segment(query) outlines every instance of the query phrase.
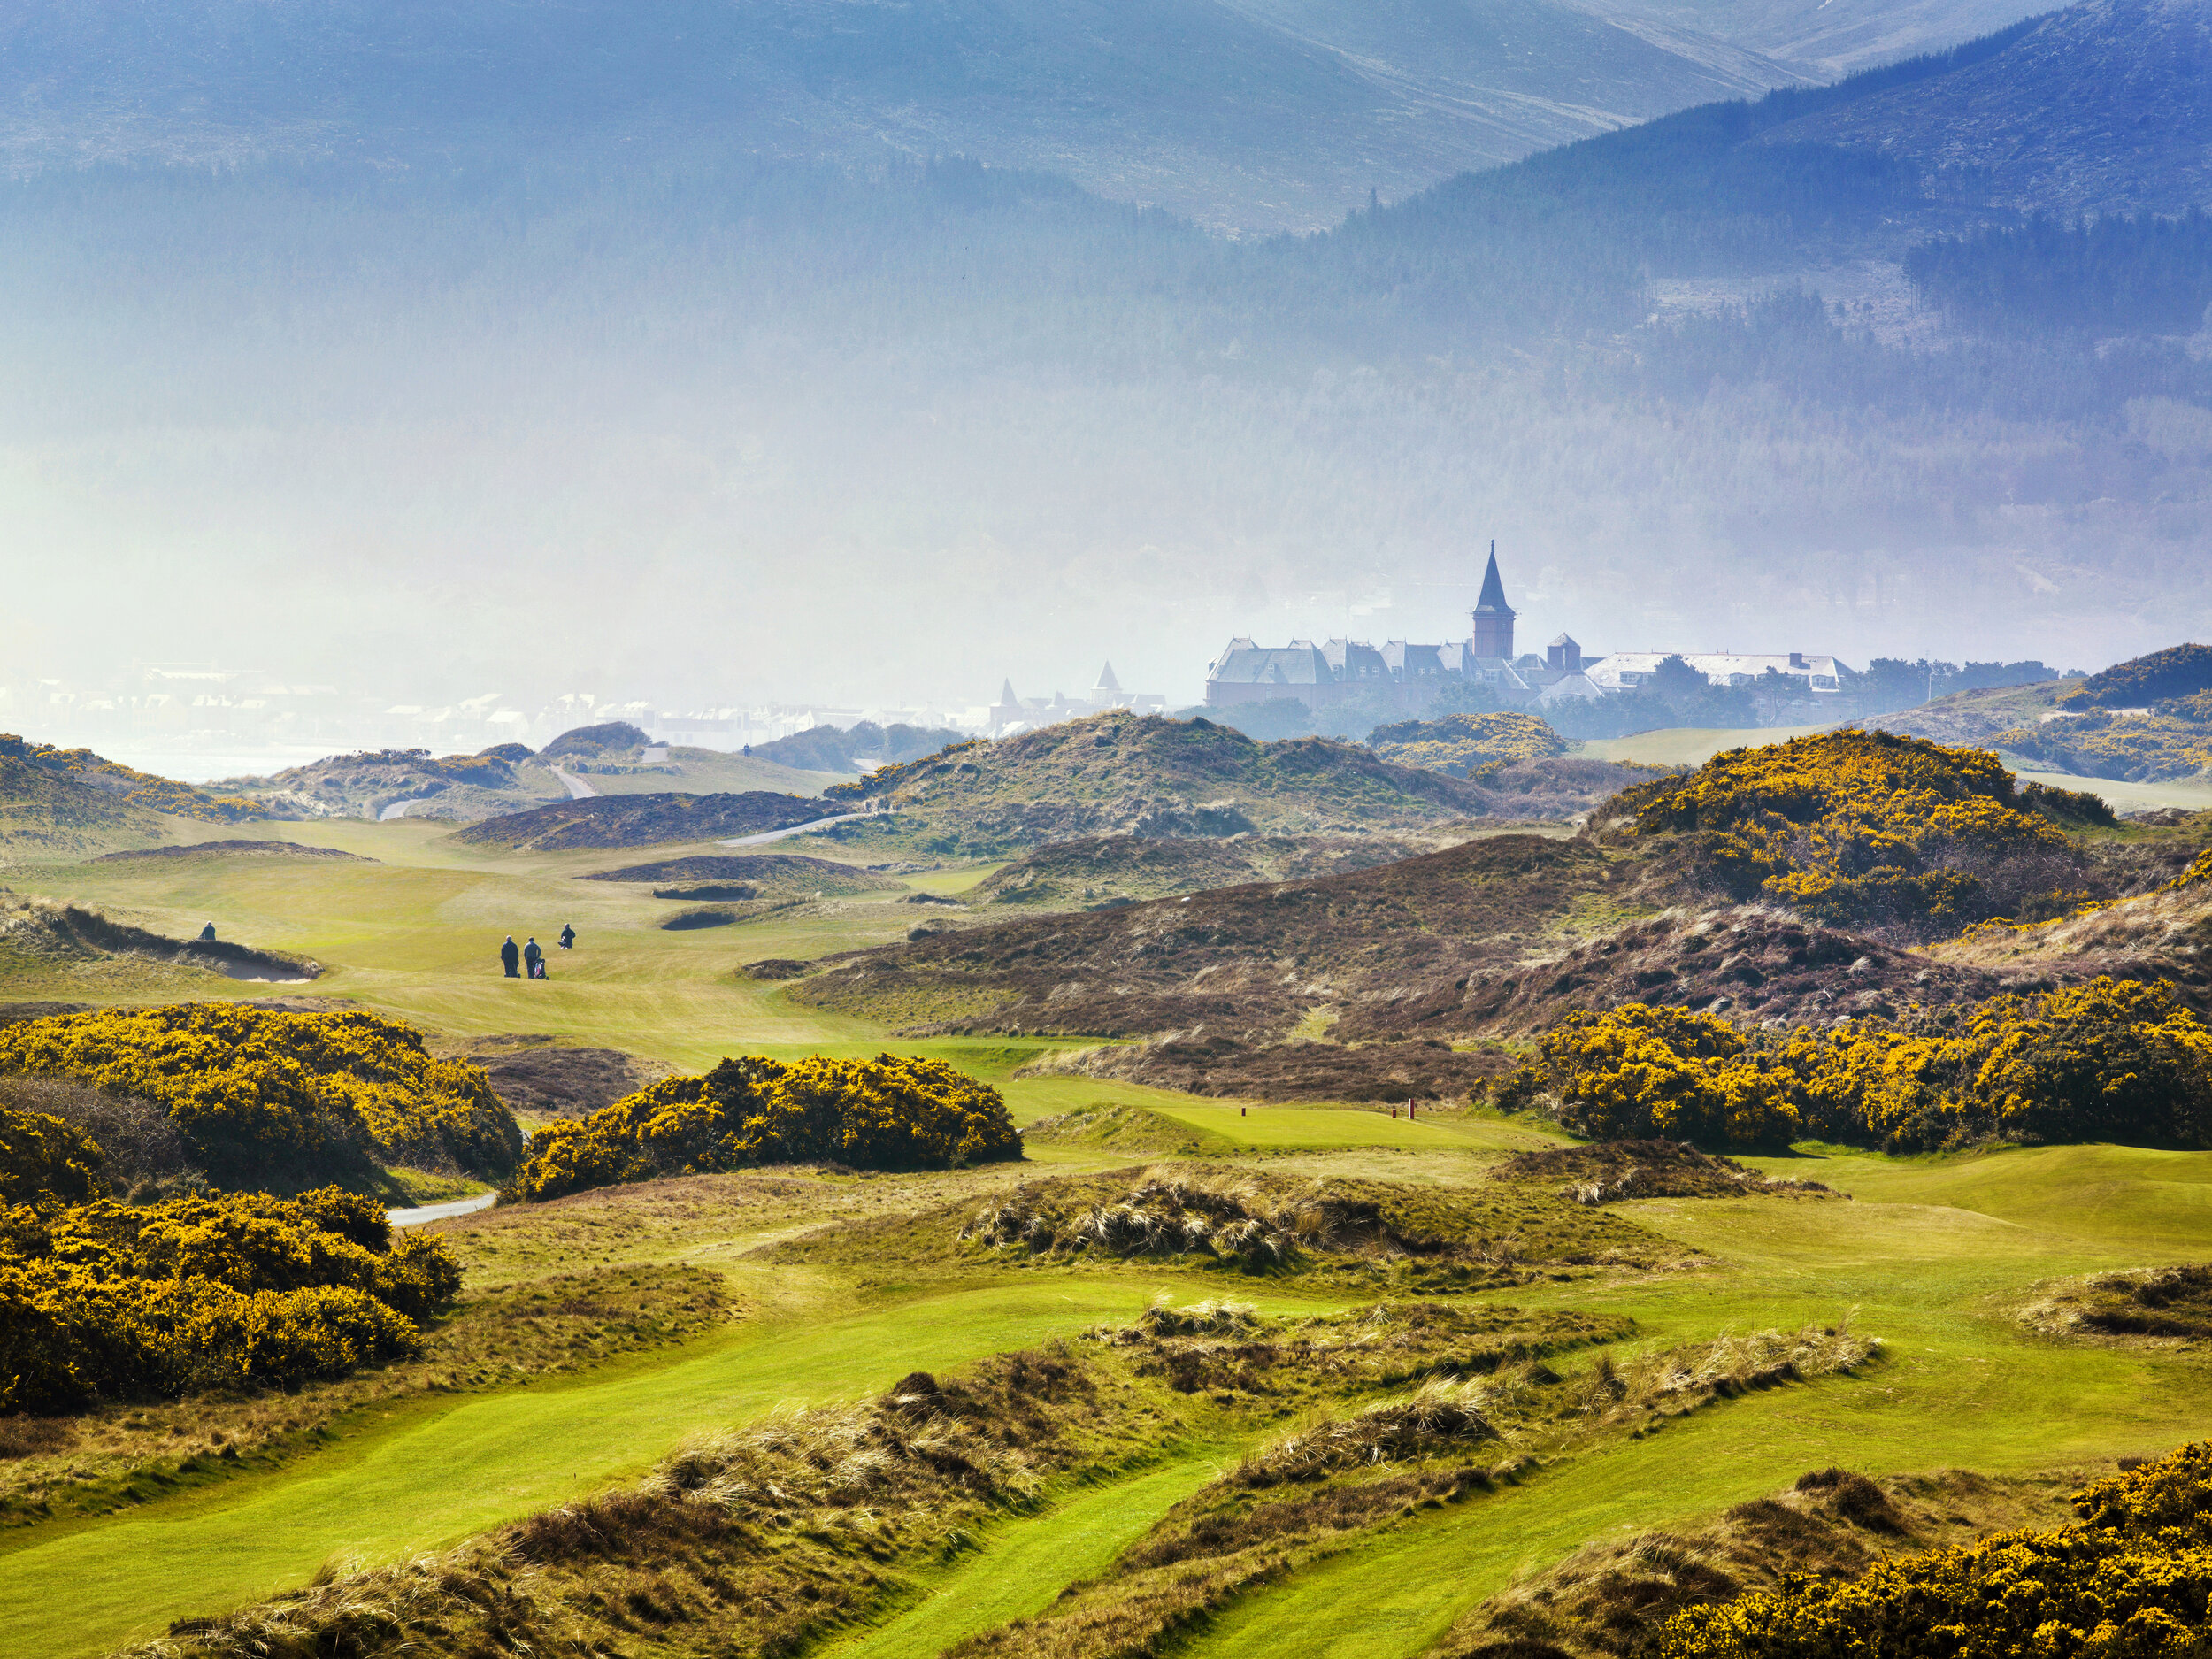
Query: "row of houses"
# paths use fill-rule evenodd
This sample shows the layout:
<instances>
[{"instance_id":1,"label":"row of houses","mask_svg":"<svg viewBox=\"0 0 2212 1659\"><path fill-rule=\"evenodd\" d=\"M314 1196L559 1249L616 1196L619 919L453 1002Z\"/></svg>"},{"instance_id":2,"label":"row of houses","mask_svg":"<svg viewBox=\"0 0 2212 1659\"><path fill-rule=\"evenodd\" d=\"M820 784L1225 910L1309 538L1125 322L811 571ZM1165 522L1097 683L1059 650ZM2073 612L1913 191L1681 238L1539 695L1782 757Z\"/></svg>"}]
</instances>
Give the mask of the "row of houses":
<instances>
[{"instance_id":1,"label":"row of houses","mask_svg":"<svg viewBox=\"0 0 2212 1659\"><path fill-rule=\"evenodd\" d=\"M1208 670L1205 702L1222 707L1292 699L1317 710L1348 702L1395 706L1410 715L1427 711L1440 692L1454 682L1484 685L1503 703L1537 708L1636 689L1670 657L1678 655L1716 687L1762 686L1770 673L1789 680L1791 696L1816 703L1842 695L1842 669L1832 655L1807 653L1682 653L1629 650L1587 658L1578 642L1563 631L1540 652L1515 653L1516 612L1507 602L1493 543L1467 640L1433 645L1392 640L1379 646L1348 639L1294 640L1281 647L1260 646L1248 637L1233 638Z\"/></svg>"}]
</instances>

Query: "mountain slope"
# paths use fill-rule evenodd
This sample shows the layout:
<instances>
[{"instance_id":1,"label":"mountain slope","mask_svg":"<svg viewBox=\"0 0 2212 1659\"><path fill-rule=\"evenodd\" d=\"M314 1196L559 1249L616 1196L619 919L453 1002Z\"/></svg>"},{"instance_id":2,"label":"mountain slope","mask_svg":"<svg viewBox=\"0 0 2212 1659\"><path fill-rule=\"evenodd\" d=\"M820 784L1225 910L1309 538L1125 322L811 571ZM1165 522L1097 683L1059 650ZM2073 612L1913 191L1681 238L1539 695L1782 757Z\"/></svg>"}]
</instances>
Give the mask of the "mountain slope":
<instances>
[{"instance_id":1,"label":"mountain slope","mask_svg":"<svg viewBox=\"0 0 2212 1659\"><path fill-rule=\"evenodd\" d=\"M786 0L740 5L716 0L520 0L155 4L120 0L34 0L0 20L0 148L19 166L103 159L204 164L266 158L445 159L472 151L518 156L544 144L639 150L731 145L860 159L965 153L991 162L1063 171L1103 195L1165 203L1205 221L1256 227L1325 224L1376 186L1396 195L1450 173L1687 104L1790 81L1793 73L1747 51L1681 35L1663 43L1549 0L1395 1L1372 10L1314 0Z\"/></svg>"},{"instance_id":2,"label":"mountain slope","mask_svg":"<svg viewBox=\"0 0 2212 1659\"><path fill-rule=\"evenodd\" d=\"M1691 39L1719 39L1738 49L1801 68L1821 79L1842 76L1883 63L1945 48L1993 32L2047 9L2034 0L1606 0L1593 9L1627 27L1657 22L1687 31Z\"/></svg>"},{"instance_id":3,"label":"mountain slope","mask_svg":"<svg viewBox=\"0 0 2212 1659\"><path fill-rule=\"evenodd\" d=\"M1640 260L1650 275L1787 273L1871 257L1894 261L1924 240L2049 208L2069 213L2174 212L2212 197L2212 0L2092 0L1944 51L1868 71L1828 87L1782 88L1757 99L1703 105L1465 177L1346 226L1333 241L1430 259L1489 244L1525 243L1524 264L1549 260L1593 275Z\"/></svg>"},{"instance_id":4,"label":"mountain slope","mask_svg":"<svg viewBox=\"0 0 2212 1659\"><path fill-rule=\"evenodd\" d=\"M1820 144L1873 151L1932 174L1948 173L1971 180L1975 195L2003 208L2068 213L2171 212L2212 203L2212 6L2204 0L2091 0L2046 18L1994 57L1928 81L1887 90L1770 129L1757 141L1767 145Z\"/></svg>"}]
</instances>

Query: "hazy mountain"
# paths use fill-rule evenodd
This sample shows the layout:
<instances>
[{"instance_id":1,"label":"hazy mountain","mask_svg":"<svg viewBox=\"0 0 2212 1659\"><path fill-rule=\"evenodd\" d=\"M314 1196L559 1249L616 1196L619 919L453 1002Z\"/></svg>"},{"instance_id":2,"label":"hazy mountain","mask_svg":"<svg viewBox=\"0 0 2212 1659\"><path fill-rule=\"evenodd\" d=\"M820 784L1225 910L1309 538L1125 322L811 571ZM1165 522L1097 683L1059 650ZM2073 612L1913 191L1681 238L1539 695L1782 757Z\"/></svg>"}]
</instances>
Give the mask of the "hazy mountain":
<instances>
[{"instance_id":1,"label":"hazy mountain","mask_svg":"<svg viewBox=\"0 0 2212 1659\"><path fill-rule=\"evenodd\" d=\"M1959 44L2050 9L2038 0L1596 0L1590 9L1627 27L1655 24L1679 28L1697 39L1717 39L1825 80L1880 64Z\"/></svg>"},{"instance_id":2,"label":"hazy mountain","mask_svg":"<svg viewBox=\"0 0 2212 1659\"><path fill-rule=\"evenodd\" d=\"M1651 275L1799 275L1848 259L1896 259L1931 236L2016 224L2024 213L2174 212L2212 202L2212 0L2091 0L1950 50L1861 73L1828 87L1778 89L1758 99L1700 106L1446 183L1347 229L1348 238L1431 250L1493 243L1508 233L1593 273L1632 260Z\"/></svg>"},{"instance_id":3,"label":"hazy mountain","mask_svg":"<svg viewBox=\"0 0 2212 1659\"><path fill-rule=\"evenodd\" d=\"M17 169L89 159L203 163L311 158L428 161L568 147L622 156L730 148L879 163L888 154L965 156L1063 173L1107 196L1164 204L1208 224L1256 227L1326 224L1375 188L1394 196L1454 173L1701 102L1790 82L1795 74L1756 55L1675 27L1620 27L1548 0L29 0L0 17L0 146Z\"/></svg>"},{"instance_id":4,"label":"hazy mountain","mask_svg":"<svg viewBox=\"0 0 2212 1659\"><path fill-rule=\"evenodd\" d=\"M2020 211L2169 213L2212 203L2212 6L2204 0L2093 0L2044 18L1993 56L1924 81L1883 90L1771 128L1757 141L1769 145L1835 145L1903 162L1944 188Z\"/></svg>"}]
</instances>

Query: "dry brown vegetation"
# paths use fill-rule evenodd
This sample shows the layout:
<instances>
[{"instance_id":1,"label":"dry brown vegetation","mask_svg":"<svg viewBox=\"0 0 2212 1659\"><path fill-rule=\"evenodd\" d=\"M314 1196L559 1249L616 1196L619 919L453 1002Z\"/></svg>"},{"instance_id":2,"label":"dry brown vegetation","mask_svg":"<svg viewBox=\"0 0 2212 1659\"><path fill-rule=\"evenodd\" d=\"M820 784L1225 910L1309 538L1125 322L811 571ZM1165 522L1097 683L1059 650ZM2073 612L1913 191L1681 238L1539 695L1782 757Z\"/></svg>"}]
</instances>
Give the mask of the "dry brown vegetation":
<instances>
[{"instance_id":1,"label":"dry brown vegetation","mask_svg":"<svg viewBox=\"0 0 2212 1659\"><path fill-rule=\"evenodd\" d=\"M1067 910L1098 909L1164 896L1263 881L1310 879L1371 868L1436 849L1438 837L1238 835L1228 839L1155 838L1119 835L1051 843L1005 864L978 885L968 896L975 902Z\"/></svg>"},{"instance_id":2,"label":"dry brown vegetation","mask_svg":"<svg viewBox=\"0 0 2212 1659\"><path fill-rule=\"evenodd\" d=\"M734 794L649 794L603 795L565 801L484 819L457 832L455 839L471 845L540 851L634 847L705 841L785 828L820 818L835 810L813 798L756 791Z\"/></svg>"},{"instance_id":3,"label":"dry brown vegetation","mask_svg":"<svg viewBox=\"0 0 2212 1659\"><path fill-rule=\"evenodd\" d=\"M1592 1205L1640 1198L1779 1196L1839 1197L1832 1188L1816 1181L1770 1178L1728 1157L1704 1153L1686 1143L1661 1140L1609 1141L1517 1155L1491 1170L1491 1179L1551 1187L1582 1203Z\"/></svg>"},{"instance_id":4,"label":"dry brown vegetation","mask_svg":"<svg viewBox=\"0 0 2212 1659\"><path fill-rule=\"evenodd\" d=\"M565 1046L549 1034L508 1033L434 1046L436 1053L469 1060L485 1069L494 1090L511 1111L534 1123L546 1118L585 1116L674 1072L671 1065L615 1049Z\"/></svg>"},{"instance_id":5,"label":"dry brown vegetation","mask_svg":"<svg viewBox=\"0 0 2212 1659\"><path fill-rule=\"evenodd\" d=\"M1090 914L1061 915L964 929L862 955L794 989L795 999L866 1017L887 1001L904 1003L905 1023L923 1031L994 1030L1037 1034L1148 1035L1196 1028L1247 1041L1286 1035L1314 1004L1339 1006L1348 1025L1367 1005L1398 1002L1410 984L1451 983L1485 968L1503 970L1554 941L1579 901L1632 889L1636 872L1586 842L1508 833L1348 875L1266 887L1233 887ZM949 1002L988 997L988 1010L915 1019L933 995Z\"/></svg>"},{"instance_id":6,"label":"dry brown vegetation","mask_svg":"<svg viewBox=\"0 0 2212 1659\"><path fill-rule=\"evenodd\" d=\"M2055 1285L2022 1311L2024 1322L2051 1334L2092 1339L2154 1339L2188 1344L2212 1338L2212 1264L2199 1263L2099 1273Z\"/></svg>"}]
</instances>

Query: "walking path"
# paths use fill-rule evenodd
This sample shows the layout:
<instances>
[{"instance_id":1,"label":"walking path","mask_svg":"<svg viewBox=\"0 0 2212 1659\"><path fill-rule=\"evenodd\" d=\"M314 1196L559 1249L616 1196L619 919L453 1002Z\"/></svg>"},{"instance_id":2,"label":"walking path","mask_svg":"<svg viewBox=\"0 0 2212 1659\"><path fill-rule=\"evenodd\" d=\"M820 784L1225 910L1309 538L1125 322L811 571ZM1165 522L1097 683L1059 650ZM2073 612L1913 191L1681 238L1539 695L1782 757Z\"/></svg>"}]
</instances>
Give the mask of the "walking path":
<instances>
[{"instance_id":1,"label":"walking path","mask_svg":"<svg viewBox=\"0 0 2212 1659\"><path fill-rule=\"evenodd\" d=\"M403 818L409 808L422 802L429 797L414 797L391 803L379 813L379 821L390 821Z\"/></svg>"},{"instance_id":2,"label":"walking path","mask_svg":"<svg viewBox=\"0 0 2212 1659\"><path fill-rule=\"evenodd\" d=\"M557 766L549 768L555 777L568 788L572 799L593 798L599 793L588 782Z\"/></svg>"},{"instance_id":3,"label":"walking path","mask_svg":"<svg viewBox=\"0 0 2212 1659\"><path fill-rule=\"evenodd\" d=\"M750 847L769 844L788 837L814 833L841 824L861 818L890 816L888 812L856 812L830 817L778 830L721 841L718 844L730 847Z\"/></svg>"},{"instance_id":4,"label":"walking path","mask_svg":"<svg viewBox=\"0 0 2212 1659\"><path fill-rule=\"evenodd\" d=\"M496 1192L488 1192L466 1197L416 1207L388 1210L386 1213L388 1223L395 1227L406 1227L445 1217L470 1213L490 1207L495 1202Z\"/></svg>"}]
</instances>

